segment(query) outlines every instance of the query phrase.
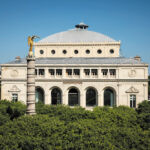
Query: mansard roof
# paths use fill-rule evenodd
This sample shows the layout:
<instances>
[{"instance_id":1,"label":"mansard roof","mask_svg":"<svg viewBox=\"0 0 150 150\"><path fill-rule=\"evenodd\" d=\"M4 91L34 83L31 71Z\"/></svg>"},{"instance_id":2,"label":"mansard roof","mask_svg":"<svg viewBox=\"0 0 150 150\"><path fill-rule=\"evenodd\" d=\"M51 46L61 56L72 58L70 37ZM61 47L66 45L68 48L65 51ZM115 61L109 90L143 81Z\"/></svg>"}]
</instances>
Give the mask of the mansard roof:
<instances>
[{"instance_id":1,"label":"mansard roof","mask_svg":"<svg viewBox=\"0 0 150 150\"><path fill-rule=\"evenodd\" d=\"M105 57L101 58L79 58L71 57L69 58L36 58L36 64L62 64L60 65L65 64L79 64L83 65L82 64L86 65L87 63L87 65L92 64L113 64L111 65L127 64L131 65L138 64L145 64L144 62L136 60L133 58L118 57L114 58ZM26 64L26 60L24 57L23 59L12 61L5 64Z\"/></svg>"}]
</instances>

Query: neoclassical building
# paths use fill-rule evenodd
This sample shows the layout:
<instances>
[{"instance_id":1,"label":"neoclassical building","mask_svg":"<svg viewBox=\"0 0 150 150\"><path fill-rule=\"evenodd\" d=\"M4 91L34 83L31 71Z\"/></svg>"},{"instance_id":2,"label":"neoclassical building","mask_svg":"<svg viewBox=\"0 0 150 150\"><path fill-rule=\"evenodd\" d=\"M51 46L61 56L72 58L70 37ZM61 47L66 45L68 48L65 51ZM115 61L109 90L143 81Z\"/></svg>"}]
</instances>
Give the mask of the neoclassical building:
<instances>
[{"instance_id":1,"label":"neoclassical building","mask_svg":"<svg viewBox=\"0 0 150 150\"><path fill-rule=\"evenodd\" d=\"M131 107L135 107L142 101L148 99L148 64L142 62L139 56L132 58L120 57L120 42L100 33L89 31L88 26L81 22L80 24L76 25L74 29L54 34L34 43L36 63L35 76L36 74L36 102L41 101L46 104L62 104L71 106L78 105L89 109L95 106L105 106L103 105L114 106L125 105ZM26 87L27 77L27 63L25 58L16 57L14 61L6 63L1 65L1 99L6 99L16 101L18 100L26 103L26 95L27 91Z\"/></svg>"}]
</instances>

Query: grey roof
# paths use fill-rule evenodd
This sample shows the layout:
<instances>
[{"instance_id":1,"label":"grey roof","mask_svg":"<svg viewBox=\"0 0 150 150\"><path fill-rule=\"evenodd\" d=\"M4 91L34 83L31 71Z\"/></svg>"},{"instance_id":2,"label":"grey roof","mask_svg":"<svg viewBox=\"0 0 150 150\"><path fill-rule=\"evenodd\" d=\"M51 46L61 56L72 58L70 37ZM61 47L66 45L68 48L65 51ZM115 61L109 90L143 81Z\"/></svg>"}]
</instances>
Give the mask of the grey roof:
<instances>
[{"instance_id":1,"label":"grey roof","mask_svg":"<svg viewBox=\"0 0 150 150\"><path fill-rule=\"evenodd\" d=\"M72 43L89 42L115 42L115 40L107 36L100 33L95 32L86 30L87 29L82 29L76 28L71 30L70 30L53 34L37 42L38 43Z\"/></svg>"},{"instance_id":2,"label":"grey roof","mask_svg":"<svg viewBox=\"0 0 150 150\"><path fill-rule=\"evenodd\" d=\"M146 64L140 61L138 61L133 58L118 57L112 58L104 57L106 58L36 58L36 64L86 64L84 65L89 64ZM8 64L26 64L26 59L24 58L20 60L16 60L11 62L5 63Z\"/></svg>"}]
</instances>

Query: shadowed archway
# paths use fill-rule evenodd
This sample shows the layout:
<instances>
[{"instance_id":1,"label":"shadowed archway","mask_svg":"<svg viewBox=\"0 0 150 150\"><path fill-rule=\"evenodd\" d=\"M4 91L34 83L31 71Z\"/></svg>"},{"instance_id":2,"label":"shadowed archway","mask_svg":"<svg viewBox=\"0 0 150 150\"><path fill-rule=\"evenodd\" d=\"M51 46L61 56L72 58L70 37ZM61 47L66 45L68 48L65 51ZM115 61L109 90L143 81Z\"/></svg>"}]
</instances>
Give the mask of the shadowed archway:
<instances>
[{"instance_id":1,"label":"shadowed archway","mask_svg":"<svg viewBox=\"0 0 150 150\"><path fill-rule=\"evenodd\" d=\"M104 91L104 106L108 106L112 107L116 105L116 100L115 97L116 99L115 92L114 90L110 88L106 88Z\"/></svg>"},{"instance_id":2,"label":"shadowed archway","mask_svg":"<svg viewBox=\"0 0 150 150\"><path fill-rule=\"evenodd\" d=\"M93 88L88 88L86 92L86 106L96 106L97 104L97 91Z\"/></svg>"},{"instance_id":3,"label":"shadowed archway","mask_svg":"<svg viewBox=\"0 0 150 150\"><path fill-rule=\"evenodd\" d=\"M36 92L35 90L36 95L35 93L36 99L36 103L40 102L44 103L44 90L40 87L36 87Z\"/></svg>"},{"instance_id":4,"label":"shadowed archway","mask_svg":"<svg viewBox=\"0 0 150 150\"><path fill-rule=\"evenodd\" d=\"M58 88L54 88L51 92L51 100L52 100L51 104L54 105L58 104L62 104L62 94L60 89Z\"/></svg>"},{"instance_id":5,"label":"shadowed archway","mask_svg":"<svg viewBox=\"0 0 150 150\"><path fill-rule=\"evenodd\" d=\"M71 88L68 92L68 102L69 106L81 105L80 104L80 99L79 95L80 97L80 92L75 88Z\"/></svg>"}]
</instances>

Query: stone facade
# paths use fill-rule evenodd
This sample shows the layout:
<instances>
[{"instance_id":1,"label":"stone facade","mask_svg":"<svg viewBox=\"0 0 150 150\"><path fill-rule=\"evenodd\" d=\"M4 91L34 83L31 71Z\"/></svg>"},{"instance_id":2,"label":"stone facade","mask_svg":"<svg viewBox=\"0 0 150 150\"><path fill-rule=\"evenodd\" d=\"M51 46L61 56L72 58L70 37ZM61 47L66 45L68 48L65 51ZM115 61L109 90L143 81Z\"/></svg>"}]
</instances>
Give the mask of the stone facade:
<instances>
[{"instance_id":1,"label":"stone facade","mask_svg":"<svg viewBox=\"0 0 150 150\"><path fill-rule=\"evenodd\" d=\"M134 58L128 58L120 57L119 51L120 49L120 42L112 40L108 38L103 37L104 41L100 38L100 42L96 41L87 41L91 38L86 37L85 41L81 42L79 41L75 42L71 41L64 36L63 40L69 41L68 43L59 41L60 37L58 32L53 41L49 41L51 37L46 40L42 40L34 44L35 48L35 55L36 59L35 66L36 67L35 74L35 81L37 101L41 98L45 104L55 104L59 103L72 106L73 105L79 105L88 109L89 109L95 106L102 106L107 105L111 106L118 105L116 106L123 105L134 107L137 107L138 103L148 99L148 64L143 63L140 59ZM27 83L27 63L25 59L17 59L17 60L1 65L2 69L1 82L1 93L2 99L7 99L12 100L16 93L18 99L24 103L26 103ZM77 29L77 32L82 35L86 29ZM67 36L73 37L75 33L71 33L66 31ZM58 43L54 43L55 40L58 40ZM71 103L71 98L75 102ZM74 52L78 49L78 53ZM61 38L63 35L61 32ZM63 51L66 50L66 53ZM93 99L91 95L93 95Z\"/></svg>"}]
</instances>

